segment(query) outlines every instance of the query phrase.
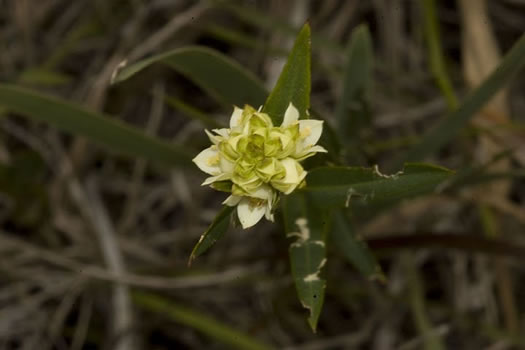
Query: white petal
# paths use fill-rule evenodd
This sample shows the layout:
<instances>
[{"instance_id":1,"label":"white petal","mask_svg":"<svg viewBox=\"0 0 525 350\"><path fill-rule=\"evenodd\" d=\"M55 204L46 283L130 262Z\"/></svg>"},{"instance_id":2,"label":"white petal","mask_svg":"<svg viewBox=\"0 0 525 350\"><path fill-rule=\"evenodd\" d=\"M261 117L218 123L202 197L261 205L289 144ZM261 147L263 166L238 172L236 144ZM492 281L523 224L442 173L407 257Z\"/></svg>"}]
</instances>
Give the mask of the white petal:
<instances>
[{"instance_id":1,"label":"white petal","mask_svg":"<svg viewBox=\"0 0 525 350\"><path fill-rule=\"evenodd\" d=\"M282 161L282 165L284 166L286 173L282 183L286 185L290 185L288 189L283 193L289 194L303 181L306 176L307 172L303 170L300 164L294 159L290 158L287 158Z\"/></svg>"},{"instance_id":2,"label":"white petal","mask_svg":"<svg viewBox=\"0 0 525 350\"><path fill-rule=\"evenodd\" d=\"M227 180L231 178L232 177L228 174L220 174L218 175L206 178L204 182L200 185L203 186L208 185L214 182Z\"/></svg>"},{"instance_id":3,"label":"white petal","mask_svg":"<svg viewBox=\"0 0 525 350\"><path fill-rule=\"evenodd\" d=\"M299 119L299 113L298 111L292 103L290 103L285 113L283 121L281 125L282 127L286 127L293 124L294 123Z\"/></svg>"},{"instance_id":4,"label":"white petal","mask_svg":"<svg viewBox=\"0 0 525 350\"><path fill-rule=\"evenodd\" d=\"M265 215L266 209L266 205L252 205L249 198L243 198L239 203L237 207L237 211L239 219L244 230L245 229L255 225Z\"/></svg>"},{"instance_id":5,"label":"white petal","mask_svg":"<svg viewBox=\"0 0 525 350\"><path fill-rule=\"evenodd\" d=\"M227 198L221 203L224 204L228 206L234 206L238 204L242 198L241 196L231 195Z\"/></svg>"},{"instance_id":6,"label":"white petal","mask_svg":"<svg viewBox=\"0 0 525 350\"><path fill-rule=\"evenodd\" d=\"M274 215L272 212L272 201L268 200L267 203L265 210L265 218L270 221L274 222Z\"/></svg>"},{"instance_id":7,"label":"white petal","mask_svg":"<svg viewBox=\"0 0 525 350\"><path fill-rule=\"evenodd\" d=\"M255 191L249 193L251 197L265 200L270 201L273 199L273 195L274 193L271 187L263 184L264 185L259 186Z\"/></svg>"},{"instance_id":8,"label":"white petal","mask_svg":"<svg viewBox=\"0 0 525 350\"><path fill-rule=\"evenodd\" d=\"M234 128L239 125L240 122L242 118L242 112L244 111L236 106L234 106L234 110L231 116L230 121L230 128Z\"/></svg>"},{"instance_id":9,"label":"white petal","mask_svg":"<svg viewBox=\"0 0 525 350\"><path fill-rule=\"evenodd\" d=\"M305 120L299 120L299 129L302 140L303 145L306 147L315 145L318 141L322 133L323 122L322 120L309 119Z\"/></svg>"},{"instance_id":10,"label":"white petal","mask_svg":"<svg viewBox=\"0 0 525 350\"><path fill-rule=\"evenodd\" d=\"M314 146L305 147L301 144L298 143L295 151L293 155L293 159L294 157L299 162L305 159L315 155L315 153L321 152L322 153L327 153L328 151L324 148L323 147L318 145Z\"/></svg>"},{"instance_id":11,"label":"white petal","mask_svg":"<svg viewBox=\"0 0 525 350\"><path fill-rule=\"evenodd\" d=\"M230 131L228 128L222 128L220 129L213 129L212 131L225 138L229 137Z\"/></svg>"},{"instance_id":12,"label":"white petal","mask_svg":"<svg viewBox=\"0 0 525 350\"><path fill-rule=\"evenodd\" d=\"M297 183L299 180L299 174L297 168L297 164L298 164L294 159L290 158L285 158L287 159L282 160L281 164L284 166L285 170L285 176L283 180L283 182L289 184L293 183Z\"/></svg>"},{"instance_id":13,"label":"white petal","mask_svg":"<svg viewBox=\"0 0 525 350\"><path fill-rule=\"evenodd\" d=\"M216 146L212 146L200 152L192 161L204 172L211 175L217 175L221 173L219 166L219 154L218 150Z\"/></svg>"},{"instance_id":14,"label":"white petal","mask_svg":"<svg viewBox=\"0 0 525 350\"><path fill-rule=\"evenodd\" d=\"M213 144L218 144L221 140L220 136L215 135L210 132L209 131L205 129L205 133L206 133L210 140Z\"/></svg>"},{"instance_id":15,"label":"white petal","mask_svg":"<svg viewBox=\"0 0 525 350\"><path fill-rule=\"evenodd\" d=\"M228 174L233 174L235 164L224 157L220 157L220 161L219 166L222 172ZM321 146L317 146L315 147L319 147Z\"/></svg>"},{"instance_id":16,"label":"white petal","mask_svg":"<svg viewBox=\"0 0 525 350\"><path fill-rule=\"evenodd\" d=\"M308 149L309 154L310 152L317 153L317 152L326 153L328 152L324 147L317 145Z\"/></svg>"},{"instance_id":17,"label":"white petal","mask_svg":"<svg viewBox=\"0 0 525 350\"><path fill-rule=\"evenodd\" d=\"M274 215L275 214L271 213L271 209L268 209L268 207L266 207L265 216L266 219L272 222L274 222Z\"/></svg>"}]
</instances>

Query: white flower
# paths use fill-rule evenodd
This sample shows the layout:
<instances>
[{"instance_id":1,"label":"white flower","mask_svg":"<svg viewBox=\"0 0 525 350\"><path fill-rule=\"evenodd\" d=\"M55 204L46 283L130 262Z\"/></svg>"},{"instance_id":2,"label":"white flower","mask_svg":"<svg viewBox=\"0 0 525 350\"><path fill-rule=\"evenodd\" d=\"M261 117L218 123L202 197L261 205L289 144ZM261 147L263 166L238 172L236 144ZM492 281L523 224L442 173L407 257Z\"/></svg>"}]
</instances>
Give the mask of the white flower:
<instances>
[{"instance_id":1,"label":"white flower","mask_svg":"<svg viewBox=\"0 0 525 350\"><path fill-rule=\"evenodd\" d=\"M299 120L299 111L290 103L287 109L281 126L275 128L269 116L247 105L242 109L235 107L230 120L230 128L214 129L213 133L205 130L213 145L199 153L193 160L202 171L210 175L201 185L211 185L215 188L225 188L232 193L223 203L229 206L236 206L239 219L243 228L252 227L264 216L273 222L272 210L278 200L279 191L288 195L305 182L306 172L299 162L319 152L327 152L324 148L316 145L322 133L323 121L305 119Z\"/></svg>"}]
</instances>

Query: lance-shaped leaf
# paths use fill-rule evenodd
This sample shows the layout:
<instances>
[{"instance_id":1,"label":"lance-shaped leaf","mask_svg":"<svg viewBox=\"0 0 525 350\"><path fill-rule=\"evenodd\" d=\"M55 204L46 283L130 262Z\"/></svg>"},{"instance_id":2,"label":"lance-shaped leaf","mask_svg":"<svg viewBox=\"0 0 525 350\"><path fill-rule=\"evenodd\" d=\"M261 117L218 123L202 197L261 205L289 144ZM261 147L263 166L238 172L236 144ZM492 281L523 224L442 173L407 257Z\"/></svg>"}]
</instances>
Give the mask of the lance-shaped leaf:
<instances>
[{"instance_id":1,"label":"lance-shaped leaf","mask_svg":"<svg viewBox=\"0 0 525 350\"><path fill-rule=\"evenodd\" d=\"M234 105L243 106L247 104L254 106L259 106L263 104L267 95L267 91L258 78L234 61L216 51L204 47L192 46L177 49L142 60L125 67L116 72L112 82L120 82L128 79L139 72L155 64L164 64L180 73L200 87L219 102L229 106Z\"/></svg>"},{"instance_id":2,"label":"lance-shaped leaf","mask_svg":"<svg viewBox=\"0 0 525 350\"><path fill-rule=\"evenodd\" d=\"M338 101L336 108L336 118L339 126L338 130L342 140L348 144L353 140L350 136L356 135L360 127L365 123L367 116L367 96L372 82L373 64L373 53L372 42L367 25L361 25L352 32L350 45L347 50L345 72L342 80L343 84L342 93Z\"/></svg>"},{"instance_id":3,"label":"lance-shaped leaf","mask_svg":"<svg viewBox=\"0 0 525 350\"><path fill-rule=\"evenodd\" d=\"M150 160L177 166L189 166L191 162L191 152L158 138L149 136L139 129L125 124L119 121L75 105L57 98L41 94L22 88L5 84L0 84L0 105L10 111L18 113L35 120L45 122L66 132L85 137L90 140L107 146L110 150L122 152L134 156L138 156Z\"/></svg>"},{"instance_id":4,"label":"lance-shaped leaf","mask_svg":"<svg viewBox=\"0 0 525 350\"><path fill-rule=\"evenodd\" d=\"M296 192L283 198L283 210L285 229L288 237L295 239L289 249L292 274L300 301L309 312L308 321L314 333L324 300L325 280L320 277L321 270L326 261L326 251L325 246L326 234L329 224L328 215L320 214L318 210L309 205L304 193Z\"/></svg>"},{"instance_id":5,"label":"lance-shaped leaf","mask_svg":"<svg viewBox=\"0 0 525 350\"><path fill-rule=\"evenodd\" d=\"M408 163L402 172L391 175L384 175L380 173L377 167L372 168L350 167L322 167L310 171L306 179L307 186L303 190L314 199L316 207L347 207L352 203L370 207L381 208L397 202L402 199L433 192L439 184L451 176L453 172L445 168L431 165L416 163Z\"/></svg>"},{"instance_id":6,"label":"lance-shaped leaf","mask_svg":"<svg viewBox=\"0 0 525 350\"><path fill-rule=\"evenodd\" d=\"M281 125L286 110L290 102L297 108L301 117L305 117L310 106L311 74L311 48L310 27L307 22L301 30L298 35L291 52L275 86L268 98L263 108L263 112L267 113L272 119L274 125Z\"/></svg>"},{"instance_id":7,"label":"lance-shaped leaf","mask_svg":"<svg viewBox=\"0 0 525 350\"><path fill-rule=\"evenodd\" d=\"M194 259L201 255L205 252L221 238L227 230L229 226L231 214L236 207L224 206L222 210L218 214L215 218L212 223L209 227L201 236L198 242L193 249L188 262L190 266Z\"/></svg>"},{"instance_id":8,"label":"lance-shaped leaf","mask_svg":"<svg viewBox=\"0 0 525 350\"><path fill-rule=\"evenodd\" d=\"M333 216L330 232L334 244L342 253L347 260L361 273L366 276L371 280L376 280L385 281L385 277L379 264L366 243L360 235L356 232L352 222L349 221L342 210L335 210Z\"/></svg>"}]
</instances>

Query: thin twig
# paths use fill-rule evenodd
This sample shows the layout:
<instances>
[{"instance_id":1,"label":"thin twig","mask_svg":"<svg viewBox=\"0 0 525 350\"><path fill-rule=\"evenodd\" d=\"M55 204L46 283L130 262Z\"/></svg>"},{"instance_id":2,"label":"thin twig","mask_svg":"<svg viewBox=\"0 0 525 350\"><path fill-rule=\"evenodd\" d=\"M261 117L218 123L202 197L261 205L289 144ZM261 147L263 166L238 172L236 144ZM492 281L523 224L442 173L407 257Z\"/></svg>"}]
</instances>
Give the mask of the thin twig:
<instances>
[{"instance_id":1,"label":"thin twig","mask_svg":"<svg viewBox=\"0 0 525 350\"><path fill-rule=\"evenodd\" d=\"M200 2L189 9L177 15L161 29L152 35L128 54L126 59L129 61L133 61L147 55L170 38L173 34L199 17L210 7L206 2Z\"/></svg>"},{"instance_id":2,"label":"thin twig","mask_svg":"<svg viewBox=\"0 0 525 350\"><path fill-rule=\"evenodd\" d=\"M148 162L142 158L135 161L133 171L131 185L121 219L117 226L120 233L126 232L131 227L135 224L137 217L137 198L142 186ZM146 133L150 135L155 135L161 123L164 109L165 88L163 83L159 83L154 86L153 93L152 105L149 118L146 127Z\"/></svg>"},{"instance_id":3,"label":"thin twig","mask_svg":"<svg viewBox=\"0 0 525 350\"><path fill-rule=\"evenodd\" d=\"M521 260L525 254L525 246L500 240L488 239L482 237L478 235L470 234L443 233L435 234L426 234L418 233L416 234L409 234L391 235L387 237L382 237L372 238L367 240L368 245L374 250L382 251L384 250L439 247L460 250L472 253L481 253L498 256L504 256L516 258Z\"/></svg>"},{"instance_id":4,"label":"thin twig","mask_svg":"<svg viewBox=\"0 0 525 350\"><path fill-rule=\"evenodd\" d=\"M85 193L78 183L73 180L70 185L78 204L82 204L85 215L92 224L103 254L106 263L108 267L115 275L120 276L125 273L124 263L113 226L98 192L98 188L92 178L87 185ZM112 323L114 334L118 336L118 340L113 349L120 350L132 350L138 348L137 336L130 332L134 324L134 319L132 309L132 304L128 286L121 283L116 283L113 287L113 302Z\"/></svg>"},{"instance_id":5,"label":"thin twig","mask_svg":"<svg viewBox=\"0 0 525 350\"><path fill-rule=\"evenodd\" d=\"M232 268L225 271L212 274L206 274L198 276L170 278L158 276L145 276L127 273L118 275L97 266L84 264L56 253L33 245L5 234L0 234L0 246L15 246L24 251L32 254L36 257L46 262L73 272L98 280L125 284L136 287L155 289L168 289L173 290L177 289L204 288L236 281L246 277L251 276L263 269L263 264L257 264L250 266Z\"/></svg>"}]
</instances>

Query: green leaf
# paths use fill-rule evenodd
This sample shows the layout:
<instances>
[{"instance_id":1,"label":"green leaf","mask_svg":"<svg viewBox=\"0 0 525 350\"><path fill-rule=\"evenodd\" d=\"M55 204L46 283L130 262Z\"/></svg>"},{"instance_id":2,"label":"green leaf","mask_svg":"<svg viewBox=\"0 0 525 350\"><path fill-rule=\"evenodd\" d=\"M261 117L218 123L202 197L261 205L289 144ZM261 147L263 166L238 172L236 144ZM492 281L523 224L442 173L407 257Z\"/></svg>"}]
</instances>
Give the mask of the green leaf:
<instances>
[{"instance_id":1,"label":"green leaf","mask_svg":"<svg viewBox=\"0 0 525 350\"><path fill-rule=\"evenodd\" d=\"M191 166L191 156L189 152L180 147L147 135L139 129L125 124L67 102L60 99L40 94L29 90L6 84L0 84L0 106L6 107L9 111L15 112L39 121L45 122L62 130L79 136L83 136L95 142L105 145L111 150L125 153L134 156L143 157L149 160L161 162L174 166Z\"/></svg>"},{"instance_id":2,"label":"green leaf","mask_svg":"<svg viewBox=\"0 0 525 350\"><path fill-rule=\"evenodd\" d=\"M224 324L205 314L181 305L176 304L170 299L166 298L150 293L133 291L132 296L134 302L139 306L151 312L163 315L169 319L180 324L193 328L199 332L206 335L216 341L221 342L232 348L252 350L265 350L272 349L272 347L261 342L234 328Z\"/></svg>"},{"instance_id":3,"label":"green leaf","mask_svg":"<svg viewBox=\"0 0 525 350\"><path fill-rule=\"evenodd\" d=\"M201 122L206 126L210 128L219 128L223 126L220 123L210 117L205 113L194 107L186 103L180 99L175 97L165 96L165 101L169 106L179 111L187 116L192 119L197 120Z\"/></svg>"},{"instance_id":4,"label":"green leaf","mask_svg":"<svg viewBox=\"0 0 525 350\"><path fill-rule=\"evenodd\" d=\"M336 119L338 122L341 139L347 143L353 139L348 136L355 136L360 127L363 126L367 113L366 109L367 99L372 80L373 68L373 52L372 41L367 25L360 25L353 31L350 44L347 50L346 59L346 65L343 80L343 86L342 93L336 107Z\"/></svg>"},{"instance_id":5,"label":"green leaf","mask_svg":"<svg viewBox=\"0 0 525 350\"><path fill-rule=\"evenodd\" d=\"M336 247L338 247L346 259L361 273L366 276L371 280L376 280L385 281L385 277L380 267L365 241L356 233L352 223L348 219L343 211L337 209L333 215L332 227L330 231Z\"/></svg>"},{"instance_id":6,"label":"green leaf","mask_svg":"<svg viewBox=\"0 0 525 350\"><path fill-rule=\"evenodd\" d=\"M405 154L393 163L398 166L406 161L418 161L435 152L448 143L485 104L508 82L515 76L525 63L525 34L523 34L513 47L505 56L500 64L482 84L469 94L459 108L440 121L422 138L421 142L417 144Z\"/></svg>"},{"instance_id":7,"label":"green leaf","mask_svg":"<svg viewBox=\"0 0 525 350\"><path fill-rule=\"evenodd\" d=\"M442 92L450 109L457 109L458 101L447 72L445 61L445 56L442 50L438 20L436 12L436 5L434 0L425 0L422 2L424 18L425 36L427 44L430 67L438 86Z\"/></svg>"},{"instance_id":8,"label":"green leaf","mask_svg":"<svg viewBox=\"0 0 525 350\"><path fill-rule=\"evenodd\" d=\"M270 46L268 42L259 40L257 39L258 33L256 32L248 32L242 28L236 29L228 28L221 25L211 24L206 24L202 26L203 31L207 34L217 39L225 42L233 46L244 47L256 51L260 51L267 55L285 57L288 55L288 51L276 45ZM297 31L293 31L294 35Z\"/></svg>"},{"instance_id":9,"label":"green leaf","mask_svg":"<svg viewBox=\"0 0 525 350\"><path fill-rule=\"evenodd\" d=\"M227 11L241 21L251 26L271 31L271 33L277 32L293 37L295 36L299 28L296 28L285 21L280 19L276 16L266 13L257 8L243 5L227 0L212 0L210 3ZM324 35L320 34L313 34L312 39L315 46L328 50L336 54L342 53L344 49L339 43Z\"/></svg>"},{"instance_id":10,"label":"green leaf","mask_svg":"<svg viewBox=\"0 0 525 350\"><path fill-rule=\"evenodd\" d=\"M19 79L20 83L27 84L45 86L59 86L68 84L71 80L71 77L65 74L42 68L33 68L25 70L20 76Z\"/></svg>"},{"instance_id":11,"label":"green leaf","mask_svg":"<svg viewBox=\"0 0 525 350\"><path fill-rule=\"evenodd\" d=\"M182 74L204 90L219 102L225 105L237 105L241 107L247 104L257 107L263 104L268 93L258 78L238 64L222 54L207 48L194 46L176 49L137 62L123 68L117 72L113 79L114 83L123 81L152 65L157 63L164 64Z\"/></svg>"},{"instance_id":12,"label":"green leaf","mask_svg":"<svg viewBox=\"0 0 525 350\"><path fill-rule=\"evenodd\" d=\"M281 125L286 110L291 102L298 110L301 117L305 117L310 106L311 74L311 48L310 27L307 22L299 33L288 59L274 88L270 94L263 108L263 112L267 113L272 119L274 125Z\"/></svg>"},{"instance_id":13,"label":"green leaf","mask_svg":"<svg viewBox=\"0 0 525 350\"><path fill-rule=\"evenodd\" d=\"M224 206L207 230L203 233L198 242L193 249L189 259L188 264L190 266L194 259L201 255L205 252L219 240L224 234L227 230L229 226L230 221L230 217L232 213L236 207Z\"/></svg>"},{"instance_id":14,"label":"green leaf","mask_svg":"<svg viewBox=\"0 0 525 350\"><path fill-rule=\"evenodd\" d=\"M310 205L304 193L296 192L283 198L283 210L285 229L288 237L297 239L290 246L289 251L291 263L291 269L299 299L304 307L309 310L308 322L315 333L318 320L323 304L326 281L320 277L321 270L326 261L326 251L325 247L326 237L326 232L329 226L329 217L325 214L320 214L318 210Z\"/></svg>"},{"instance_id":15,"label":"green leaf","mask_svg":"<svg viewBox=\"0 0 525 350\"><path fill-rule=\"evenodd\" d=\"M315 169L309 172L306 179L307 186L301 190L308 193L315 201L318 207L348 207L351 203L359 206L352 206L354 210L360 206L365 207L382 208L395 203L402 199L416 196L434 191L438 185L451 176L454 172L441 167L415 163L409 163L405 165L404 171L390 176L381 174L377 168L345 167L323 167Z\"/></svg>"}]
</instances>

